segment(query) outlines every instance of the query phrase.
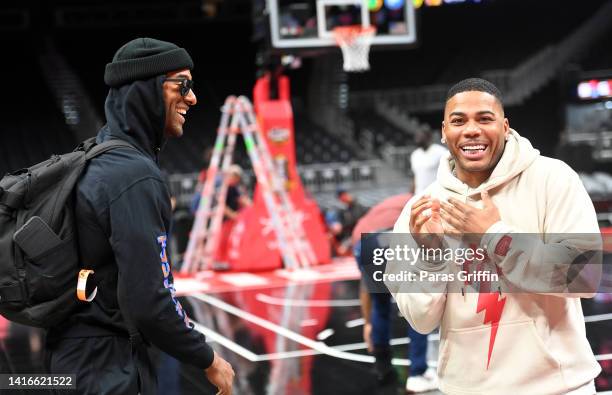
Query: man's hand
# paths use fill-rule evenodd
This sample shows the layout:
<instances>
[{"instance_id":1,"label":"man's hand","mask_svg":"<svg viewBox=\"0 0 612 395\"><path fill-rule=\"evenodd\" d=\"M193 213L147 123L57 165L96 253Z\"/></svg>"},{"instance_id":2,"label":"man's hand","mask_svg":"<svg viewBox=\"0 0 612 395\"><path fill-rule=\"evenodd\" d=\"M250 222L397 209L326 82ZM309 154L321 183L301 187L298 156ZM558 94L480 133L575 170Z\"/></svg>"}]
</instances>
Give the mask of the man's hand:
<instances>
[{"instance_id":1,"label":"man's hand","mask_svg":"<svg viewBox=\"0 0 612 395\"><path fill-rule=\"evenodd\" d=\"M234 376L235 374L231 365L215 352L213 362L209 368L205 369L205 373L207 378L212 384L218 388L217 395L231 395Z\"/></svg>"},{"instance_id":2,"label":"man's hand","mask_svg":"<svg viewBox=\"0 0 612 395\"><path fill-rule=\"evenodd\" d=\"M441 236L444 234L440 213L440 201L437 199L431 199L426 195L415 202L411 208L410 225L410 232L417 243L428 248L439 248L442 244Z\"/></svg>"},{"instance_id":3,"label":"man's hand","mask_svg":"<svg viewBox=\"0 0 612 395\"><path fill-rule=\"evenodd\" d=\"M498 209L491 199L487 191L484 191L480 194L484 205L482 209L477 208L461 202L453 198L449 198L447 203L442 203L441 217L448 226L446 227L447 233L465 234L478 235L479 238L495 223L501 220Z\"/></svg>"},{"instance_id":4,"label":"man's hand","mask_svg":"<svg viewBox=\"0 0 612 395\"><path fill-rule=\"evenodd\" d=\"M342 224L338 222L333 222L329 227L330 230L333 235L339 235L342 231Z\"/></svg>"}]
</instances>

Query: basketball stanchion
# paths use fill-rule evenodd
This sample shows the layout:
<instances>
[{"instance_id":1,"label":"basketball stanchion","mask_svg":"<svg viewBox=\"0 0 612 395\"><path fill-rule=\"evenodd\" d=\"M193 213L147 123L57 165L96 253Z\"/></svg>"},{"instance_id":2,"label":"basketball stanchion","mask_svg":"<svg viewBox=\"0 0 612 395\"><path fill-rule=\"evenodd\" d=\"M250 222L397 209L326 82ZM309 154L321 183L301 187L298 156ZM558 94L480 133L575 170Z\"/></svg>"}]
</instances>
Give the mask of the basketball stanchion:
<instances>
[{"instance_id":1,"label":"basketball stanchion","mask_svg":"<svg viewBox=\"0 0 612 395\"><path fill-rule=\"evenodd\" d=\"M242 122L242 130L243 136L249 157L251 159L257 180L262 189L262 195L270 216L271 223L277 236L278 246L286 266L291 269L297 268L299 264L296 255L295 247L288 241L287 229L279 215L279 208L272 191L272 186L274 182L273 173L269 173L263 165L258 151L257 142L253 137L253 133L256 129L256 124L248 124L242 113L239 116ZM241 108L242 112L245 109Z\"/></svg>"},{"instance_id":2,"label":"basketball stanchion","mask_svg":"<svg viewBox=\"0 0 612 395\"><path fill-rule=\"evenodd\" d=\"M280 218L288 229L288 236L292 239L289 243L295 248L301 267L307 267L315 264L317 259L303 228L302 224L297 215L285 186L285 180L278 174L278 170L274 165L265 139L260 129L257 126L254 136L257 140L263 164L268 172L275 175L272 179L272 185L273 191L278 198L280 204L279 211ZM251 103L243 97L243 104L246 108L245 114L250 125L258 126L252 109Z\"/></svg>"},{"instance_id":3,"label":"basketball stanchion","mask_svg":"<svg viewBox=\"0 0 612 395\"><path fill-rule=\"evenodd\" d=\"M279 250L286 268L291 269L310 266L316 262L315 254L306 236L301 222L297 220L296 213L284 185L284 181L273 164L268 148L259 128L250 102L245 96L236 98L232 96L227 99L222 109L222 117L214 149L193 227L191 232L183 266L181 272L191 273L213 268L215 255L219 242L228 187L227 171L231 164L236 139L239 132L243 136L247 152L251 161L278 243ZM223 158L221 167L222 181L215 191L215 185L221 156Z\"/></svg>"}]
</instances>

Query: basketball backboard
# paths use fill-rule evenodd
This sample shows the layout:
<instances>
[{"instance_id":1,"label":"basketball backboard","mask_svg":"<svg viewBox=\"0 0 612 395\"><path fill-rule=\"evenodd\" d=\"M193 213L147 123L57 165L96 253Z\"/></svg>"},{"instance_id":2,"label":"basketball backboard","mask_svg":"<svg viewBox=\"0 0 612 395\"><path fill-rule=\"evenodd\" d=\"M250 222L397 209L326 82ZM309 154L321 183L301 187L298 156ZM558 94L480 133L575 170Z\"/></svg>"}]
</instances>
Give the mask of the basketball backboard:
<instances>
[{"instance_id":1,"label":"basketball backboard","mask_svg":"<svg viewBox=\"0 0 612 395\"><path fill-rule=\"evenodd\" d=\"M273 48L280 50L319 48L337 46L332 32L335 27L353 25L372 26L376 27L376 34L372 41L372 45L408 45L416 43L416 29L414 8L412 0L267 0L267 6L269 13L271 43Z\"/></svg>"}]
</instances>

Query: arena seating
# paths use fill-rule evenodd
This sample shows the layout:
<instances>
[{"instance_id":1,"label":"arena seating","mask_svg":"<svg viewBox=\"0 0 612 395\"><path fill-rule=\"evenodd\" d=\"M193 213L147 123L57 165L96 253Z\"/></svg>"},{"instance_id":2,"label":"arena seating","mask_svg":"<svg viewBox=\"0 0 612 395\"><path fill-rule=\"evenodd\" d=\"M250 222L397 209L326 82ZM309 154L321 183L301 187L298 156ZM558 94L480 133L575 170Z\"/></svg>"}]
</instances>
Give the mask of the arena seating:
<instances>
[{"instance_id":1,"label":"arena seating","mask_svg":"<svg viewBox=\"0 0 612 395\"><path fill-rule=\"evenodd\" d=\"M596 42L592 43L587 55L579 64L580 68L584 71L594 71L608 69L612 66L612 53L609 49L610 42L612 42L612 29L609 29L607 34L602 37Z\"/></svg>"},{"instance_id":2,"label":"arena seating","mask_svg":"<svg viewBox=\"0 0 612 395\"><path fill-rule=\"evenodd\" d=\"M355 123L357 134L357 141L364 146L369 148L379 156L381 155L382 151L387 145L396 146L405 146L413 143L413 136L399 129L392 125L385 119L379 115L374 111L353 111L351 117Z\"/></svg>"},{"instance_id":3,"label":"arena seating","mask_svg":"<svg viewBox=\"0 0 612 395\"><path fill-rule=\"evenodd\" d=\"M399 56L395 51L378 51L375 46L370 53L371 70L376 72L349 74L351 90L361 90L392 89L453 82L467 75L476 75L488 70L512 68L547 45L558 42L589 17L602 5L603 1L594 1L579 7L568 5L562 6L557 2L549 1L527 2L499 1L459 7L426 7L420 10L418 22L419 43L417 47ZM555 20L555 24L546 24L546 29L542 29L543 17ZM448 35L450 25L454 27L452 37Z\"/></svg>"},{"instance_id":4,"label":"arena seating","mask_svg":"<svg viewBox=\"0 0 612 395\"><path fill-rule=\"evenodd\" d=\"M0 145L0 175L26 167L42 161L48 158L53 154L59 154L71 151L77 145L44 81L37 63L36 54L19 43L3 41L3 45L17 58L22 59L18 62L4 62L3 67L3 85L7 92L18 93L25 101L11 100L5 109L6 113L0 126L0 133L2 141Z\"/></svg>"},{"instance_id":5,"label":"arena seating","mask_svg":"<svg viewBox=\"0 0 612 395\"><path fill-rule=\"evenodd\" d=\"M295 113L295 130L296 150L297 160L298 164L307 164L333 162L345 162L357 160L363 160L370 158L364 153L355 151L347 144L342 141L337 137L327 132L313 123L303 114Z\"/></svg>"}]
</instances>

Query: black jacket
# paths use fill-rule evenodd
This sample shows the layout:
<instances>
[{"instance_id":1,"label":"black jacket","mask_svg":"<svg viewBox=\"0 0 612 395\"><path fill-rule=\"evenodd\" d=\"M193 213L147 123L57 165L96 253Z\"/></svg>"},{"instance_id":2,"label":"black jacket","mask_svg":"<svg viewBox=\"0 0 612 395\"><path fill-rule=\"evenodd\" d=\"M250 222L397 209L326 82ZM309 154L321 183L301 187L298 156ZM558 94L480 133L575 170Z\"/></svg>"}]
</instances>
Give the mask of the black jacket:
<instances>
[{"instance_id":1,"label":"black jacket","mask_svg":"<svg viewBox=\"0 0 612 395\"><path fill-rule=\"evenodd\" d=\"M137 149L117 148L93 159L79 182L76 193L76 212L80 250L83 267L94 269L99 282L97 295L92 303L83 305L66 324L52 330L50 337L83 337L128 334L124 313L144 339L183 362L202 368L209 367L213 359L213 351L206 343L203 335L192 328L180 303L176 298L167 250L171 211L169 195L160 170L157 156L164 142L163 131L165 112L162 89L162 76L110 89L105 108L107 123L100 131L97 137L98 142L114 139L126 140Z\"/></svg>"}]
</instances>

